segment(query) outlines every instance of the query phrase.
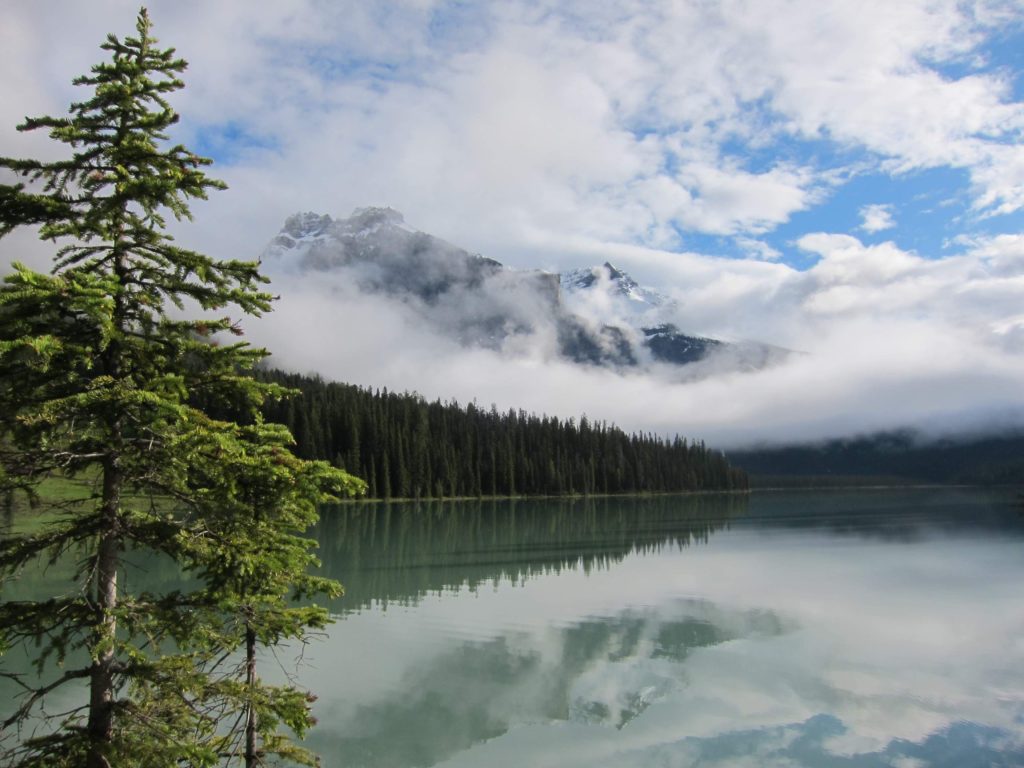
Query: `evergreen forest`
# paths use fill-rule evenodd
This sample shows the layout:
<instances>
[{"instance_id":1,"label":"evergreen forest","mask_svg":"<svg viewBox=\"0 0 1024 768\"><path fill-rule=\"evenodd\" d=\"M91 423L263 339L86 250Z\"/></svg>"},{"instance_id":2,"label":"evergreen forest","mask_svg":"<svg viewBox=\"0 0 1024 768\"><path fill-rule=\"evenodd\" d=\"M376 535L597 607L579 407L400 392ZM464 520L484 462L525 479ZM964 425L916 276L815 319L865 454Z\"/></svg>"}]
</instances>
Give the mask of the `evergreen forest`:
<instances>
[{"instance_id":1,"label":"evergreen forest","mask_svg":"<svg viewBox=\"0 0 1024 768\"><path fill-rule=\"evenodd\" d=\"M726 490L747 489L746 473L730 466L724 455L700 442L678 437L667 440L652 434L629 434L607 423L529 414L521 410L500 411L469 404L430 402L415 394L402 394L325 381L320 378L263 369L257 373L263 380L301 391L301 396L265 404L262 412L268 421L283 424L295 435L297 456L307 459L325 459L368 482L368 495L377 498L440 498L489 496L603 494Z\"/></svg>"},{"instance_id":2,"label":"evergreen forest","mask_svg":"<svg viewBox=\"0 0 1024 768\"><path fill-rule=\"evenodd\" d=\"M1021 485L1024 481L1024 434L1017 430L957 439L928 440L926 436L908 430L887 432L815 444L784 446L767 446L729 452L729 461L748 472L753 487L807 487L929 483L983 485Z\"/></svg>"}]
</instances>

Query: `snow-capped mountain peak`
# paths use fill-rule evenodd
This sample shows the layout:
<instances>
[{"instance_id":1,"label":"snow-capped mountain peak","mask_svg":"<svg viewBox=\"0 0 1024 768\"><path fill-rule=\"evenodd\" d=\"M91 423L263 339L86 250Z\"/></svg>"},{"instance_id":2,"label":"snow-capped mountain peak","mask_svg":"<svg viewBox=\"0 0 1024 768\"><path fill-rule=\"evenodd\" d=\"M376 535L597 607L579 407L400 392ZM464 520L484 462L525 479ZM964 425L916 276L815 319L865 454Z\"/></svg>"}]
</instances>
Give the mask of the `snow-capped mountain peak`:
<instances>
[{"instance_id":1,"label":"snow-capped mountain peak","mask_svg":"<svg viewBox=\"0 0 1024 768\"><path fill-rule=\"evenodd\" d=\"M323 238L333 223L332 218L328 215L323 215L312 212L301 212L292 215L287 218L281 230L268 247L266 255L283 253L298 248L304 250L310 243Z\"/></svg>"},{"instance_id":2,"label":"snow-capped mountain peak","mask_svg":"<svg viewBox=\"0 0 1024 768\"><path fill-rule=\"evenodd\" d=\"M598 304L604 309L624 319L637 321L636 326L653 320L652 316L672 306L672 301L658 292L639 285L632 277L608 262L602 265L572 270L561 274L560 283L564 299L569 306L583 311L587 305Z\"/></svg>"},{"instance_id":3,"label":"snow-capped mountain peak","mask_svg":"<svg viewBox=\"0 0 1024 768\"><path fill-rule=\"evenodd\" d=\"M312 280L330 290L353 290L399 300L394 306L464 344L514 350L527 343L551 345L562 358L578 363L622 368L657 363L688 365L735 346L712 339L687 335L672 324L677 304L657 291L639 285L629 274L609 263L557 274L540 271L513 269L408 226L400 212L386 207L357 208L347 219L309 212L292 214L261 256L268 275L283 282ZM750 367L758 367L763 354Z\"/></svg>"},{"instance_id":4,"label":"snow-capped mountain peak","mask_svg":"<svg viewBox=\"0 0 1024 768\"><path fill-rule=\"evenodd\" d=\"M370 237L384 228L395 228L410 233L416 233L414 229L405 224L403 213L389 207L364 207L355 209L349 218L339 221L339 234L351 235L358 237Z\"/></svg>"},{"instance_id":5,"label":"snow-capped mountain peak","mask_svg":"<svg viewBox=\"0 0 1024 768\"><path fill-rule=\"evenodd\" d=\"M288 217L281 232L288 234L297 239L321 235L329 228L333 220L331 216L324 214L318 214L314 212L300 212Z\"/></svg>"},{"instance_id":6,"label":"snow-capped mountain peak","mask_svg":"<svg viewBox=\"0 0 1024 768\"><path fill-rule=\"evenodd\" d=\"M365 207L355 209L349 218L333 218L329 215L310 212L295 213L287 218L281 230L264 250L261 259L271 272L286 273L321 271L344 265L353 261L370 260L396 250L407 250L422 241L441 242L406 225L402 213L388 207Z\"/></svg>"}]
</instances>

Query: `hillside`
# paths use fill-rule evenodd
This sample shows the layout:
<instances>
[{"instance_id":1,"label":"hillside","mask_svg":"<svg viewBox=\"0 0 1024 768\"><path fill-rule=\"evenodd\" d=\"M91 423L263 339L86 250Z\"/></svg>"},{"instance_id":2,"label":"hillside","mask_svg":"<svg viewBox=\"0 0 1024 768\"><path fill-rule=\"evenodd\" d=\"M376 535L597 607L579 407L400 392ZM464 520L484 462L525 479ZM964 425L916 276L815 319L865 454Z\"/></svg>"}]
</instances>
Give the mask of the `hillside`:
<instances>
[{"instance_id":1,"label":"hillside","mask_svg":"<svg viewBox=\"0 0 1024 768\"><path fill-rule=\"evenodd\" d=\"M372 498L595 494L734 490L747 488L745 474L731 467L721 452L680 436L668 441L652 435L628 434L614 426L581 418L577 421L513 411L503 413L471 404L428 402L416 395L377 391L279 371L262 371L260 377L300 390L301 396L266 406L266 418L289 426L297 440L296 451L301 457L326 459L367 480Z\"/></svg>"},{"instance_id":2,"label":"hillside","mask_svg":"<svg viewBox=\"0 0 1024 768\"><path fill-rule=\"evenodd\" d=\"M1024 485L1024 433L1013 431L995 435L930 441L911 431L898 431L814 444L762 447L728 452L730 461L747 472L754 486L853 485L879 482L892 483L932 483L998 485Z\"/></svg>"}]
</instances>

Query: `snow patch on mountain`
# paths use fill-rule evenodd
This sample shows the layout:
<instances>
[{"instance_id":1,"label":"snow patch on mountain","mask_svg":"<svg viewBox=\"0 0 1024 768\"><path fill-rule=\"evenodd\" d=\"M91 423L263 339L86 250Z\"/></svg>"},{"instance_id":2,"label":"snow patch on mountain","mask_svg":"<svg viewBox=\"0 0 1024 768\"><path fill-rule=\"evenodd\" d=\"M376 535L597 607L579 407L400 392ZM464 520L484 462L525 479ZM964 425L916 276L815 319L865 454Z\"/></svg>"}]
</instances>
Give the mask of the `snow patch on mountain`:
<instances>
[{"instance_id":1,"label":"snow patch on mountain","mask_svg":"<svg viewBox=\"0 0 1024 768\"><path fill-rule=\"evenodd\" d=\"M659 292L639 285L630 275L609 263L558 274L536 270L513 269L408 226L400 212L384 207L357 208L348 218L336 219L328 215L307 212L292 214L262 254L263 267L274 280L313 282L340 295L355 290L360 294L398 302L390 306L466 346L482 346L514 355L533 354L615 369L642 368L659 363L686 367L695 374L698 366L740 348L714 339L687 335L673 324L678 304ZM756 344L739 359L729 361L727 368L751 369L770 357Z\"/></svg>"},{"instance_id":2,"label":"snow patch on mountain","mask_svg":"<svg viewBox=\"0 0 1024 768\"><path fill-rule=\"evenodd\" d=\"M560 275L560 285L564 306L568 310L587 317L600 317L606 322L615 322L637 330L667 322L675 304L672 300L658 292L640 285L628 274L606 261L603 265L572 270Z\"/></svg>"},{"instance_id":3,"label":"snow patch on mountain","mask_svg":"<svg viewBox=\"0 0 1024 768\"><path fill-rule=\"evenodd\" d=\"M416 248L409 242L418 238L443 243L408 226L400 212L387 207L358 207L348 219L334 219L330 215L311 212L296 213L287 218L282 229L261 254L261 260L271 272L292 274L313 269L329 269L336 266L348 266L351 262L375 256L382 250L408 250ZM457 250L451 245L445 250Z\"/></svg>"}]
</instances>

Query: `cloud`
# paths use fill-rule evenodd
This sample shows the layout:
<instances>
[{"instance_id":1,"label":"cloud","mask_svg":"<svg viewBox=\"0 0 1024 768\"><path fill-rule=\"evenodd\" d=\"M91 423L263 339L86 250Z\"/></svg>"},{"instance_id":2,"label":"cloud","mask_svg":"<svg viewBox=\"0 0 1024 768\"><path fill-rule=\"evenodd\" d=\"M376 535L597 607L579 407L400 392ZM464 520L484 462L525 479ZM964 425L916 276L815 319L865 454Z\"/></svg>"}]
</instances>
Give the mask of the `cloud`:
<instances>
[{"instance_id":1,"label":"cloud","mask_svg":"<svg viewBox=\"0 0 1024 768\"><path fill-rule=\"evenodd\" d=\"M782 252L763 241L749 237L737 237L733 241L751 258L767 261L778 261L782 256Z\"/></svg>"},{"instance_id":2,"label":"cloud","mask_svg":"<svg viewBox=\"0 0 1024 768\"><path fill-rule=\"evenodd\" d=\"M552 360L542 331L504 358L486 349L464 349L417 323L407 307L316 287L283 285L280 310L251 329L285 364L367 384L575 415L582 411L635 428L681 431L730 444L761 438L823 436L902 423L944 426L1020 413L1024 327L1020 321L1024 255L1012 213L1024 207L1024 107L992 41L1015 30L1023 17L1016 4L872 0L855 8L842 0L702 3L591 3L585 13L556 0L494 4L316 2L292 0L271 5L155 1L149 5L158 36L190 61L186 89L173 98L184 117L175 138L223 157L213 171L232 187L194 208L195 223L172 226L180 243L222 257L254 257L288 214L301 209L342 214L368 204L393 204L417 227L513 266L566 269L610 260L675 300L675 320L687 332L737 340L758 339L808 353L777 369L710 382L678 382L670 369L651 380L577 368ZM0 156L59 155L45 136L12 131L25 114L60 113L81 94L68 81L102 56L97 46L107 32L130 33L136 7L125 0L17 2L7 5L0 37ZM940 253L912 252L902 239L868 246L819 213L866 171L903 180L926 168L949 171L951 193L970 202L936 213L953 246ZM22 232L0 243L0 257L45 264L49 249ZM863 231L877 232L893 209L901 212L900 236L912 225L904 201L886 194L892 208L866 207ZM719 258L723 241L756 258Z\"/></svg>"},{"instance_id":3,"label":"cloud","mask_svg":"<svg viewBox=\"0 0 1024 768\"><path fill-rule=\"evenodd\" d=\"M151 7L158 34L189 59L188 88L174 101L184 115L181 137L221 153L230 161L217 170L234 186L200 221L202 241L225 248L219 229L230 228L241 251L254 252L260 245L256 223L302 209L346 210L371 203L391 203L436 233L521 266L559 258L560 249L535 244L572 238L676 246L681 232L751 236L767 232L825 200L847 160L820 152L820 145L862 152L861 161L894 174L932 167L962 168L969 175L974 203L982 213L1009 212L1022 206L1024 108L1014 97L1010 75L984 60L988 38L1020 18L1012 7L943 2L874 3L855 9L841 2L724 3L719 5L643 3L596 4L584 15L565 2L515 3L473 8L427 2L322 4L298 0L258 8L235 0L214 5L157 1ZM6 73L0 117L5 132L26 113L60 110L75 94L67 82L99 57L96 45L107 31L129 32L135 7L123 0L107 0L84 7L72 2L51 2L45 16L34 3L15 2L7 12L1 57ZM5 154L32 153L46 142L0 133Z\"/></svg>"},{"instance_id":4,"label":"cloud","mask_svg":"<svg viewBox=\"0 0 1024 768\"><path fill-rule=\"evenodd\" d=\"M680 176L695 195L689 206L683 206L675 217L683 226L696 231L717 234L731 234L744 231L754 233L764 232L788 220L793 213L808 208L819 194L813 189L815 178L809 170L777 167L763 173L750 173L728 166L693 163L682 167Z\"/></svg>"},{"instance_id":5,"label":"cloud","mask_svg":"<svg viewBox=\"0 0 1024 768\"><path fill-rule=\"evenodd\" d=\"M895 221L893 218L893 210L891 205L877 204L872 204L862 207L859 212L862 222L860 229L871 234L895 227Z\"/></svg>"},{"instance_id":6,"label":"cloud","mask_svg":"<svg viewBox=\"0 0 1024 768\"><path fill-rule=\"evenodd\" d=\"M696 256L678 278L691 289L675 293L670 316L685 332L768 341L799 351L784 362L756 372L738 373L714 359L693 370L647 363L645 371L621 371L573 365L557 357L556 329L537 321L507 327L496 345L458 345L445 318L477 313L485 320L499 305L501 294L456 295L429 313L434 323L423 322L423 308L411 302L357 293L346 276L280 280L273 287L283 295L276 312L251 327L253 338L274 350L276 364L370 386L420 391L424 396L556 414L609 420L627 428L686 434L725 447L764 441L809 440L911 426L933 435L1024 422L1024 355L1019 298L1024 290L1024 252L1017 241L977 241L957 257L935 262L904 252L890 243L868 246L849 236L820 234L803 237L800 246L819 255L818 263L803 273L773 263L737 261L729 274L712 268ZM501 311L510 317L539 318L544 316L509 294ZM573 308L599 323L605 311L580 303Z\"/></svg>"}]
</instances>

